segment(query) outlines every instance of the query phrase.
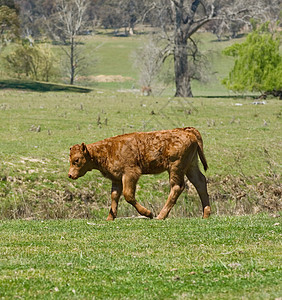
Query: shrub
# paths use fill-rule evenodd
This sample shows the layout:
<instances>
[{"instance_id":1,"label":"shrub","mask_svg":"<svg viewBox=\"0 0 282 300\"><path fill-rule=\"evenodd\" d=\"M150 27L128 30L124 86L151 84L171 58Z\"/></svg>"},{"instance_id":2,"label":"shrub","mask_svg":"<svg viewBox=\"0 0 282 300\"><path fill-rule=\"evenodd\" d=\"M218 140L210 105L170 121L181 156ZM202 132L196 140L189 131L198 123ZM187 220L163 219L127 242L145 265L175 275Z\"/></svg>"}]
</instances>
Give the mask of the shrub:
<instances>
[{"instance_id":1,"label":"shrub","mask_svg":"<svg viewBox=\"0 0 282 300\"><path fill-rule=\"evenodd\" d=\"M15 73L19 77L24 76L36 80L49 81L50 77L55 76L55 59L50 47L46 44L34 45L36 44L24 44L17 46L16 50L11 53L5 57L7 64L8 69Z\"/></svg>"},{"instance_id":2,"label":"shrub","mask_svg":"<svg viewBox=\"0 0 282 300\"><path fill-rule=\"evenodd\" d=\"M236 43L224 50L223 53L229 56L235 57L235 64L228 77L223 80L223 84L233 91L244 91L261 92L259 93L267 92L282 91L282 58L279 52L280 39L278 35L274 35L268 31L268 23L266 23L248 35L245 41L240 44Z\"/></svg>"}]
</instances>

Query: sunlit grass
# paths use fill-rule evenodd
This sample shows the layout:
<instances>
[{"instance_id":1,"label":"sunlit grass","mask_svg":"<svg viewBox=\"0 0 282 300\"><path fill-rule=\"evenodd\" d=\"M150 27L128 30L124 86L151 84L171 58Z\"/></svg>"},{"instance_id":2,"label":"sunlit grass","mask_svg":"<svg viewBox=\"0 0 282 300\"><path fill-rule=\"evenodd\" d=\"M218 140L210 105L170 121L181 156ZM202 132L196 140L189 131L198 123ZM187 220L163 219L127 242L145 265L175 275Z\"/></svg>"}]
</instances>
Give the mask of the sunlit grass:
<instances>
[{"instance_id":1,"label":"sunlit grass","mask_svg":"<svg viewBox=\"0 0 282 300\"><path fill-rule=\"evenodd\" d=\"M44 93L25 91L1 90L1 99L0 156L2 163L0 169L2 181L1 202L2 217L28 216L41 217L65 217L106 216L106 210L98 210L109 206L110 181L104 179L98 171L93 171L76 181L70 181L67 176L69 166L68 157L70 146L81 142L90 143L115 135L136 131L147 131L189 126L197 127L203 136L205 152L210 167L206 175L209 180L209 188L212 199L217 199L217 213L243 213L256 211L256 207L267 208L271 211L279 206L275 199L279 197L279 178L281 171L280 157L281 137L281 108L279 100L270 99L265 105L253 105L253 99L210 98L179 99L164 97L143 97L138 94L97 90L87 93L50 92ZM167 173L157 176L141 176L137 192L138 199L158 212L165 200L169 191ZM179 216L192 215L200 215L199 200L192 188L191 191L183 193L172 213ZM130 215L135 212L126 203L122 203L119 215ZM238 206L246 205L250 209L239 210ZM263 193L261 183L265 184ZM269 206L268 200L274 205ZM224 210L219 208L224 204Z\"/></svg>"},{"instance_id":2,"label":"sunlit grass","mask_svg":"<svg viewBox=\"0 0 282 300\"><path fill-rule=\"evenodd\" d=\"M236 299L244 297L252 299L273 299L280 296L281 280L281 245L279 220L262 215L246 217L214 217L209 220L195 219L172 219L162 222L140 219L118 219L113 223L75 220L63 221L25 221L1 222L0 261L0 296L6 298L15 297L54 298L113 299L134 299L138 298L147 299Z\"/></svg>"}]
</instances>

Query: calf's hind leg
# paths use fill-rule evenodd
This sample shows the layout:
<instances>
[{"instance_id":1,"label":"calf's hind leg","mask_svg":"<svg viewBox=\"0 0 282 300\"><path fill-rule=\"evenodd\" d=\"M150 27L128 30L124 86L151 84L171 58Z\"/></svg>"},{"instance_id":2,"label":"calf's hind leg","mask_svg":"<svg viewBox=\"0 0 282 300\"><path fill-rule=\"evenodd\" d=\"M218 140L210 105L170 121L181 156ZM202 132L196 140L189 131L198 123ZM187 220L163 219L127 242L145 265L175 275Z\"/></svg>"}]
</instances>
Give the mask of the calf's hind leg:
<instances>
[{"instance_id":1,"label":"calf's hind leg","mask_svg":"<svg viewBox=\"0 0 282 300\"><path fill-rule=\"evenodd\" d=\"M203 218L208 218L211 212L211 210L209 200L209 196L207 192L207 188L206 177L202 174L197 165L189 169L186 174L189 180L195 187L198 193L202 203L203 211Z\"/></svg>"},{"instance_id":2,"label":"calf's hind leg","mask_svg":"<svg viewBox=\"0 0 282 300\"><path fill-rule=\"evenodd\" d=\"M123 193L125 200L133 206L134 206L138 213L142 215L152 219L153 217L153 213L149 210L144 207L139 203L136 201L135 196L136 185L139 178L140 177L133 174L125 174L122 179L123 187Z\"/></svg>"},{"instance_id":3,"label":"calf's hind leg","mask_svg":"<svg viewBox=\"0 0 282 300\"><path fill-rule=\"evenodd\" d=\"M172 208L175 204L178 198L184 189L184 175L182 175L170 174L170 182L171 188L170 193L166 202L164 206L161 211L157 217L157 219L161 220L166 218L171 210Z\"/></svg>"},{"instance_id":4,"label":"calf's hind leg","mask_svg":"<svg viewBox=\"0 0 282 300\"><path fill-rule=\"evenodd\" d=\"M118 202L122 192L122 184L121 182L115 183L113 181L112 185L111 196L111 208L109 214L107 218L108 221L114 220L116 217L117 216Z\"/></svg>"}]
</instances>

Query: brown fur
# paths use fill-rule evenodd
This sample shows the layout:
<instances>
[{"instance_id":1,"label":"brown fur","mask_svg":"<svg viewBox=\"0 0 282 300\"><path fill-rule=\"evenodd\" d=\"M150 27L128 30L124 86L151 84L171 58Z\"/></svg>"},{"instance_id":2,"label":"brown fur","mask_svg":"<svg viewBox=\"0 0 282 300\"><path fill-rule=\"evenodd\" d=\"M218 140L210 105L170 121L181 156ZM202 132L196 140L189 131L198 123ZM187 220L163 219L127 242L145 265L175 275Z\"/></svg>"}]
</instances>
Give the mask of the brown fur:
<instances>
[{"instance_id":1,"label":"brown fur","mask_svg":"<svg viewBox=\"0 0 282 300\"><path fill-rule=\"evenodd\" d=\"M152 94L152 90L150 86L143 86L141 90L142 95L145 96L150 96Z\"/></svg>"},{"instance_id":2,"label":"brown fur","mask_svg":"<svg viewBox=\"0 0 282 300\"><path fill-rule=\"evenodd\" d=\"M194 128L190 127L168 130L149 132L138 132L121 135L113 137L87 145L83 144L70 147L70 168L68 176L72 179L76 179L82 176L88 171L93 169L97 169L106 177L112 181L112 189L111 196L112 202L110 212L107 220L113 220L117 215L118 202L122 192L126 201L133 205L140 214L150 218L154 218L152 212L141 205L136 201L135 196L136 185L139 178L142 174L157 174L166 171L169 173L169 180L171 188L167 201L156 219L165 219L176 202L184 187L184 175L190 180L197 190L202 202L203 210L203 217L208 219L210 212L210 207L205 176L199 171L197 152L206 171L208 167L203 150L203 143L200 133Z\"/></svg>"}]
</instances>

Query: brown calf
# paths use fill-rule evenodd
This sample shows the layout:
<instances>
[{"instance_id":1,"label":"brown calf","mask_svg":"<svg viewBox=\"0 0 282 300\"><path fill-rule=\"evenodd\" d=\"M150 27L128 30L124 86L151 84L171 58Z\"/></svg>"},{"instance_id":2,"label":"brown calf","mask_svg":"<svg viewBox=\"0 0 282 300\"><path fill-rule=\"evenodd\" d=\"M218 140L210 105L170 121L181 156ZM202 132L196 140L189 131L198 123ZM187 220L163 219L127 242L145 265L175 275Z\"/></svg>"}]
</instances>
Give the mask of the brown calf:
<instances>
[{"instance_id":1,"label":"brown calf","mask_svg":"<svg viewBox=\"0 0 282 300\"><path fill-rule=\"evenodd\" d=\"M151 132L138 132L121 135L113 137L87 145L83 144L70 147L70 169L68 175L70 179L77 179L93 169L97 169L106 177L112 181L111 201L111 208L107 220L114 220L117 215L118 202L122 192L126 201L133 205L140 214L153 219L153 213L138 203L135 198L136 184L141 174L157 174L166 171L169 173L169 180L171 188L167 201L157 217L157 219L165 219L176 202L184 187L184 176L186 176L195 187L201 199L203 210L203 218L208 218L210 214L210 207L205 176L200 171L198 165L198 154L203 165L206 171L208 167L203 151L203 143L200 133L194 128L189 127Z\"/></svg>"},{"instance_id":2,"label":"brown calf","mask_svg":"<svg viewBox=\"0 0 282 300\"><path fill-rule=\"evenodd\" d=\"M150 86L143 86L141 90L142 95L145 96L150 96L152 94L152 90Z\"/></svg>"}]
</instances>

